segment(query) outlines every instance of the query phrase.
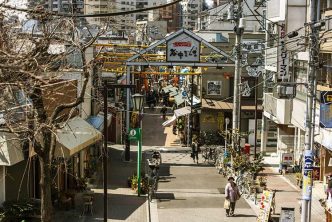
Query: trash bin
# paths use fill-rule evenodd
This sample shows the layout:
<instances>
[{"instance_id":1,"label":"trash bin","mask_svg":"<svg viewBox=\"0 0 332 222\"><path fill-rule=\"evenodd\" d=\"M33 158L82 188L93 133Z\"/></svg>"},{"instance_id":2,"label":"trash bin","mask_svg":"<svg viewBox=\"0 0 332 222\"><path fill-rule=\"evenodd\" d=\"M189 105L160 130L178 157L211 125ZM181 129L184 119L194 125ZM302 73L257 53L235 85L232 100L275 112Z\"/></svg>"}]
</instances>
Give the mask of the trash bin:
<instances>
[{"instance_id":1,"label":"trash bin","mask_svg":"<svg viewBox=\"0 0 332 222\"><path fill-rule=\"evenodd\" d=\"M295 222L295 208L289 208L281 207L281 210L279 222Z\"/></svg>"}]
</instances>

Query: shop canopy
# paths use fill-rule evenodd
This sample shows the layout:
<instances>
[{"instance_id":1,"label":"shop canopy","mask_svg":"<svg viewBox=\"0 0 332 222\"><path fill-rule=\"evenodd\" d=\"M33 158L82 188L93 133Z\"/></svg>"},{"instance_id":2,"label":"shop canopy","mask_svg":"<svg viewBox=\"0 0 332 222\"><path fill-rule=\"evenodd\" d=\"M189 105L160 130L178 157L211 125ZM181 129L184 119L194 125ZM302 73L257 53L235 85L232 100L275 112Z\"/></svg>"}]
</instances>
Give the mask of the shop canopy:
<instances>
[{"instance_id":1,"label":"shop canopy","mask_svg":"<svg viewBox=\"0 0 332 222\"><path fill-rule=\"evenodd\" d=\"M92 126L88 122L83 119L79 117L74 118L69 120L62 129L57 130L56 134L57 138L57 145L55 155L59 157L68 157L76 153L93 144L102 139L102 134Z\"/></svg>"},{"instance_id":2,"label":"shop canopy","mask_svg":"<svg viewBox=\"0 0 332 222\"><path fill-rule=\"evenodd\" d=\"M170 125L179 117L187 115L191 113L191 107L187 106L182 108L181 108L174 111L174 115L168 120L163 123L163 124L161 125L165 127Z\"/></svg>"},{"instance_id":3,"label":"shop canopy","mask_svg":"<svg viewBox=\"0 0 332 222\"><path fill-rule=\"evenodd\" d=\"M15 164L24 160L24 156L23 154L21 141L15 134L11 133L4 132L0 132L0 166L11 166Z\"/></svg>"}]
</instances>

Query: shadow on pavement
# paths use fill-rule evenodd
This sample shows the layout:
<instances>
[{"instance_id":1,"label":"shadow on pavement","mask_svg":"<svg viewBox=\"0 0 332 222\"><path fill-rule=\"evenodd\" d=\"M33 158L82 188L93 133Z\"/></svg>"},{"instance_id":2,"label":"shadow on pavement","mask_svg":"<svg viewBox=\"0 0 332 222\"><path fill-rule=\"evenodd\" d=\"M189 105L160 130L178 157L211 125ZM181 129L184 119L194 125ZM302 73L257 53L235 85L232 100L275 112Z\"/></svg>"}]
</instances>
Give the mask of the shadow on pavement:
<instances>
[{"instance_id":1,"label":"shadow on pavement","mask_svg":"<svg viewBox=\"0 0 332 222\"><path fill-rule=\"evenodd\" d=\"M232 217L258 217L256 215L252 215L242 214L236 214Z\"/></svg>"},{"instance_id":2,"label":"shadow on pavement","mask_svg":"<svg viewBox=\"0 0 332 222\"><path fill-rule=\"evenodd\" d=\"M128 219L135 211L145 203L146 199L146 197L138 197L135 195L111 194L109 195L108 196L108 219L116 220L120 220L124 221ZM95 201L94 205L97 206L101 206L97 208L95 207L94 209L93 216L88 216L86 217L87 221L100 221L100 218L103 218L103 194L99 193L101 194L95 194Z\"/></svg>"}]
</instances>

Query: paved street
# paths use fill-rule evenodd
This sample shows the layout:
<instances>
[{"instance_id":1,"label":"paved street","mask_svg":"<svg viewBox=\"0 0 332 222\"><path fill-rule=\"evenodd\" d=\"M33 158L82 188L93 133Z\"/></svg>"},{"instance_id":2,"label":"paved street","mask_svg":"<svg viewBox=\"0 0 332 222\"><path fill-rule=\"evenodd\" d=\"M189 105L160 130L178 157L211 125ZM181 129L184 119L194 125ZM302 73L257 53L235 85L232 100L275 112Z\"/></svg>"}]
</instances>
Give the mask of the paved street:
<instances>
[{"instance_id":1,"label":"paved street","mask_svg":"<svg viewBox=\"0 0 332 222\"><path fill-rule=\"evenodd\" d=\"M153 215L153 210L157 210L158 221L163 222L188 221L192 222L205 221L213 222L216 221L256 221L256 216L254 212L243 198L237 202L235 213L236 217L226 217L223 207L224 199L224 188L227 180L217 173L215 168L201 163L198 165L193 163L189 151L177 153L171 152L162 154L163 161L163 165L160 172L161 176L157 197L157 202L153 203L151 210ZM156 208L153 207L156 203Z\"/></svg>"}]
</instances>

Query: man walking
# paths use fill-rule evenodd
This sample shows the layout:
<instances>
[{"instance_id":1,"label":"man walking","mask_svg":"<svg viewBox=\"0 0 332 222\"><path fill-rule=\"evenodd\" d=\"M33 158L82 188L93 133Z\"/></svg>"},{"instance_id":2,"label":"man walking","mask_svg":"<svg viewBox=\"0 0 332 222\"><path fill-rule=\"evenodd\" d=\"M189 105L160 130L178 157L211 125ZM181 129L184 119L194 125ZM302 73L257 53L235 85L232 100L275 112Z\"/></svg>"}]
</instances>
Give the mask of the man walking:
<instances>
[{"instance_id":1,"label":"man walking","mask_svg":"<svg viewBox=\"0 0 332 222\"><path fill-rule=\"evenodd\" d=\"M198 138L194 135L192 140L193 140L191 148L192 148L191 158L192 157L194 161L195 164L195 159L197 160L197 164L198 164L198 160L199 146L197 139Z\"/></svg>"},{"instance_id":2,"label":"man walking","mask_svg":"<svg viewBox=\"0 0 332 222\"><path fill-rule=\"evenodd\" d=\"M225 196L226 200L224 201L229 201L228 207L225 207L226 211L226 215L227 217L232 216L234 216L235 205L237 200L239 199L241 195L240 196L239 190L235 182L233 177L229 177L228 180L228 182L225 188Z\"/></svg>"}]
</instances>

